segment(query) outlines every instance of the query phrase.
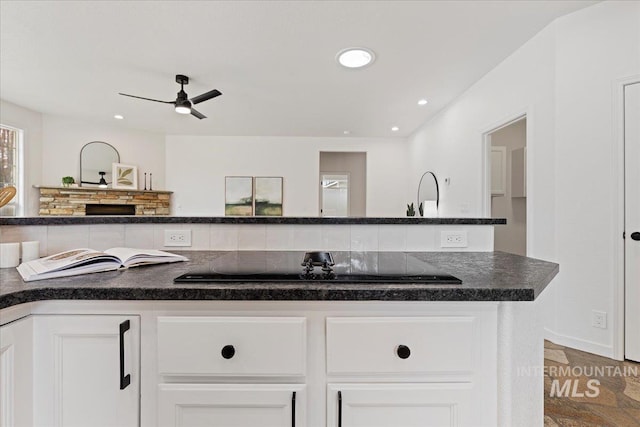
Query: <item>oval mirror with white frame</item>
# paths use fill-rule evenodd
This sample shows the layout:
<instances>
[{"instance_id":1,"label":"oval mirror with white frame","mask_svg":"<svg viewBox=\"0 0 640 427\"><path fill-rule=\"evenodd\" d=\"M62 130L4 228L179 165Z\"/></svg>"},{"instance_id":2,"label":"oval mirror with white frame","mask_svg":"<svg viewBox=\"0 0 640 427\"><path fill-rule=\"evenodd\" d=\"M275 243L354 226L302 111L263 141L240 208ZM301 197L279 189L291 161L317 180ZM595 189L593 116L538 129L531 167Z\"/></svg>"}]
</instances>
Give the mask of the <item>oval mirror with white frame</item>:
<instances>
[{"instance_id":1,"label":"oval mirror with white frame","mask_svg":"<svg viewBox=\"0 0 640 427\"><path fill-rule=\"evenodd\" d=\"M437 214L439 203L439 188L438 181L435 174L431 171L427 171L422 176L419 183L417 195L417 207L419 207L422 202L423 211L422 216L427 217L435 217Z\"/></svg>"},{"instance_id":2,"label":"oval mirror with white frame","mask_svg":"<svg viewBox=\"0 0 640 427\"><path fill-rule=\"evenodd\" d=\"M118 151L111 145L105 142L97 141L93 141L84 145L80 153L80 186L84 186L93 187L91 186L105 187L111 184L112 180L112 163L120 163L120 157Z\"/></svg>"}]
</instances>

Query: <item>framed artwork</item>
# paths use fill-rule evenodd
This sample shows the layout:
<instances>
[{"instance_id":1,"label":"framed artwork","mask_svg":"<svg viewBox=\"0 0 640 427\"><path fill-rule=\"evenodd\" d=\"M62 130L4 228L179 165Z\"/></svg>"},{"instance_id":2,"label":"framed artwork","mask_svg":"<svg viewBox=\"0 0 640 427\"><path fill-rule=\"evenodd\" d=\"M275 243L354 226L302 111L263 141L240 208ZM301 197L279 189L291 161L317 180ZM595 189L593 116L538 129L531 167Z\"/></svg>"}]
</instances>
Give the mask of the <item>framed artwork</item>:
<instances>
[{"instance_id":1,"label":"framed artwork","mask_svg":"<svg viewBox=\"0 0 640 427\"><path fill-rule=\"evenodd\" d=\"M255 211L255 216L283 216L283 177L255 177L254 195Z\"/></svg>"},{"instance_id":2,"label":"framed artwork","mask_svg":"<svg viewBox=\"0 0 640 427\"><path fill-rule=\"evenodd\" d=\"M125 189L138 190L138 171L136 166L119 163L112 163L112 188L117 189Z\"/></svg>"},{"instance_id":3,"label":"framed artwork","mask_svg":"<svg viewBox=\"0 0 640 427\"><path fill-rule=\"evenodd\" d=\"M225 179L225 216L253 216L253 178L244 176L227 176Z\"/></svg>"}]
</instances>

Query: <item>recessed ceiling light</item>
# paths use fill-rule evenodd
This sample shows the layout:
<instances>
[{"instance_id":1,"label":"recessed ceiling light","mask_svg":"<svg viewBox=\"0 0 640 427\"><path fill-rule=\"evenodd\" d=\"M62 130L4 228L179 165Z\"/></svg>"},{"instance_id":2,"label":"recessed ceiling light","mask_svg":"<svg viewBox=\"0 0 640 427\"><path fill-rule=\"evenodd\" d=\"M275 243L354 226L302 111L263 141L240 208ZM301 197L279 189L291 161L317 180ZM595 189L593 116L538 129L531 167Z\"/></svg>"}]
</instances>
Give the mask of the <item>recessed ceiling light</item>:
<instances>
[{"instance_id":1,"label":"recessed ceiling light","mask_svg":"<svg viewBox=\"0 0 640 427\"><path fill-rule=\"evenodd\" d=\"M343 66L347 68L361 68L366 66L370 64L374 61L375 57L374 53L370 49L358 47L354 47L341 50L336 57L337 61Z\"/></svg>"},{"instance_id":2,"label":"recessed ceiling light","mask_svg":"<svg viewBox=\"0 0 640 427\"><path fill-rule=\"evenodd\" d=\"M114 115L114 117L115 119L120 120L124 119L124 116L119 114L118 114Z\"/></svg>"},{"instance_id":3,"label":"recessed ceiling light","mask_svg":"<svg viewBox=\"0 0 640 427\"><path fill-rule=\"evenodd\" d=\"M351 131L347 130L343 131L343 134L346 135L350 135L351 133Z\"/></svg>"},{"instance_id":4,"label":"recessed ceiling light","mask_svg":"<svg viewBox=\"0 0 640 427\"><path fill-rule=\"evenodd\" d=\"M390 129L394 132L395 132L399 130L399 127L395 126L394 126Z\"/></svg>"},{"instance_id":5,"label":"recessed ceiling light","mask_svg":"<svg viewBox=\"0 0 640 427\"><path fill-rule=\"evenodd\" d=\"M418 101L418 105L422 106L427 104L429 102L425 99L421 99Z\"/></svg>"}]
</instances>

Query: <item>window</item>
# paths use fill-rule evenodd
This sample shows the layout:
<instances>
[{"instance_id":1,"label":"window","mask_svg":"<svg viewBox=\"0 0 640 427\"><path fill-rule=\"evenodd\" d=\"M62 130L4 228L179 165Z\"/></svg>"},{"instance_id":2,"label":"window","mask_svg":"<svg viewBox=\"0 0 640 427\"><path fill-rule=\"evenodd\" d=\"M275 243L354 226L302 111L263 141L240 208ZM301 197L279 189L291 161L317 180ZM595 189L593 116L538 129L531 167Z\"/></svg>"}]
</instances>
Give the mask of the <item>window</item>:
<instances>
[{"instance_id":1,"label":"window","mask_svg":"<svg viewBox=\"0 0 640 427\"><path fill-rule=\"evenodd\" d=\"M21 208L21 200L24 193L22 186L21 148L22 132L21 130L2 125L0 125L0 188L15 186L19 193L11 200L11 202L0 209L0 216L14 216L20 214Z\"/></svg>"}]
</instances>

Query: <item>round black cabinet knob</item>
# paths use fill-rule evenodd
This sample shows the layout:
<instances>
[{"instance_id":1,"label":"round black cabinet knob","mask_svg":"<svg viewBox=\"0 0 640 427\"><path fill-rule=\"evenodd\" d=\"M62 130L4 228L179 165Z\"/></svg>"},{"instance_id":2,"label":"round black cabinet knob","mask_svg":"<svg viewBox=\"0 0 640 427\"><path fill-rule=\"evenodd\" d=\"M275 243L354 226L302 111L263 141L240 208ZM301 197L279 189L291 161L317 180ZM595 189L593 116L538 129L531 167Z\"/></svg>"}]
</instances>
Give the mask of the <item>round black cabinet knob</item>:
<instances>
[{"instance_id":1,"label":"round black cabinet knob","mask_svg":"<svg viewBox=\"0 0 640 427\"><path fill-rule=\"evenodd\" d=\"M411 351L409 347L405 345L399 345L396 350L397 356L402 359L406 359L410 357Z\"/></svg>"},{"instance_id":2,"label":"round black cabinet knob","mask_svg":"<svg viewBox=\"0 0 640 427\"><path fill-rule=\"evenodd\" d=\"M632 232L630 236L631 238L632 239L636 241L640 241L640 232Z\"/></svg>"},{"instance_id":3,"label":"round black cabinet knob","mask_svg":"<svg viewBox=\"0 0 640 427\"><path fill-rule=\"evenodd\" d=\"M222 348L221 353L222 357L226 359L231 359L235 354L235 349L233 345L226 345Z\"/></svg>"}]
</instances>

